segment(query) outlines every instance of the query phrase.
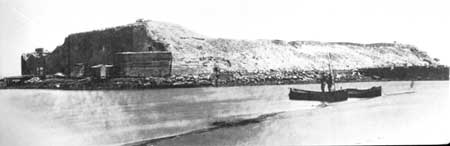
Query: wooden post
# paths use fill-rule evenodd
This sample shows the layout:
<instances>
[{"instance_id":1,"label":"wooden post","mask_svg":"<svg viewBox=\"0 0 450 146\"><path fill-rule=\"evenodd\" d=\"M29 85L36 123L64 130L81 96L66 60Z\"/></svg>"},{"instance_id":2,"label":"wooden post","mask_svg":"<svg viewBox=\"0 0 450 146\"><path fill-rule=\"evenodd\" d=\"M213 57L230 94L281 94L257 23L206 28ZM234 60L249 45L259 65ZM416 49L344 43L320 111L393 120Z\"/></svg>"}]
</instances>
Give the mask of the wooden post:
<instances>
[{"instance_id":1,"label":"wooden post","mask_svg":"<svg viewBox=\"0 0 450 146\"><path fill-rule=\"evenodd\" d=\"M172 66L173 60L172 53L170 53L170 58L169 71L169 78L171 76L172 72Z\"/></svg>"},{"instance_id":2,"label":"wooden post","mask_svg":"<svg viewBox=\"0 0 450 146\"><path fill-rule=\"evenodd\" d=\"M68 65L68 71L67 76L68 74L70 78L71 69L70 60L70 54L71 50L70 52L71 48L70 41L69 43L68 46L69 44L68 51L68 59L67 64L68 62L67 67Z\"/></svg>"},{"instance_id":3,"label":"wooden post","mask_svg":"<svg viewBox=\"0 0 450 146\"><path fill-rule=\"evenodd\" d=\"M331 66L331 53L328 54L329 58L328 61L329 59L329 64L328 65L330 73L332 77L332 86L334 92L336 90L335 81L335 76L334 78L335 75Z\"/></svg>"}]
</instances>

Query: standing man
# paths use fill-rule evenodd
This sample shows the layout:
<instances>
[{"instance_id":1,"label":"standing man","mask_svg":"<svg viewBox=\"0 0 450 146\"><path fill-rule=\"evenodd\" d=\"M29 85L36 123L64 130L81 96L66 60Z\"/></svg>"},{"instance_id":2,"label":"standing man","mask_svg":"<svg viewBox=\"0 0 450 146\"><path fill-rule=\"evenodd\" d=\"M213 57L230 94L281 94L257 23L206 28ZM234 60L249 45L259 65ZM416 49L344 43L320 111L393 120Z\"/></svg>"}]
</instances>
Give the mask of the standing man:
<instances>
[{"instance_id":1,"label":"standing man","mask_svg":"<svg viewBox=\"0 0 450 146\"><path fill-rule=\"evenodd\" d=\"M214 66L213 68L214 76L214 80L215 86L218 86L218 81L219 77L220 69L218 66Z\"/></svg>"},{"instance_id":2,"label":"standing man","mask_svg":"<svg viewBox=\"0 0 450 146\"><path fill-rule=\"evenodd\" d=\"M319 104L319 107L325 107L328 105L325 102L325 98L327 98L325 91L325 85L327 81L327 77L325 73L326 72L321 72L320 75L319 79L321 84L321 90L323 94L321 95L323 96L321 100L321 104Z\"/></svg>"},{"instance_id":3,"label":"standing man","mask_svg":"<svg viewBox=\"0 0 450 146\"><path fill-rule=\"evenodd\" d=\"M414 88L414 80L411 80L410 87L411 89Z\"/></svg>"},{"instance_id":4,"label":"standing man","mask_svg":"<svg viewBox=\"0 0 450 146\"><path fill-rule=\"evenodd\" d=\"M328 90L330 93L333 85L333 78L331 73L329 73L327 78L326 81L328 86Z\"/></svg>"},{"instance_id":5,"label":"standing man","mask_svg":"<svg viewBox=\"0 0 450 146\"><path fill-rule=\"evenodd\" d=\"M321 72L320 75L319 79L321 84L321 91L324 92L325 92L325 86L327 78L328 77L326 77L324 72Z\"/></svg>"}]
</instances>

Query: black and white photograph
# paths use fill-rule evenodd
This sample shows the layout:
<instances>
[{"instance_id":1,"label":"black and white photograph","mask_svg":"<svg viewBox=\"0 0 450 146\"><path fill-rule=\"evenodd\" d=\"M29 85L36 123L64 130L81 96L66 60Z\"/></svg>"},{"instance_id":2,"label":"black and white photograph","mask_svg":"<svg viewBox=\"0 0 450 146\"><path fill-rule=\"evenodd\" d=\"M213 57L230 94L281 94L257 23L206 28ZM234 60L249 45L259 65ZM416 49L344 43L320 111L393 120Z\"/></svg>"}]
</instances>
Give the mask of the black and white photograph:
<instances>
[{"instance_id":1,"label":"black and white photograph","mask_svg":"<svg viewBox=\"0 0 450 146\"><path fill-rule=\"evenodd\" d=\"M0 0L0 146L292 146L315 145L444 145L450 143L450 84L449 79L450 51L450 1L444 0Z\"/></svg>"}]
</instances>

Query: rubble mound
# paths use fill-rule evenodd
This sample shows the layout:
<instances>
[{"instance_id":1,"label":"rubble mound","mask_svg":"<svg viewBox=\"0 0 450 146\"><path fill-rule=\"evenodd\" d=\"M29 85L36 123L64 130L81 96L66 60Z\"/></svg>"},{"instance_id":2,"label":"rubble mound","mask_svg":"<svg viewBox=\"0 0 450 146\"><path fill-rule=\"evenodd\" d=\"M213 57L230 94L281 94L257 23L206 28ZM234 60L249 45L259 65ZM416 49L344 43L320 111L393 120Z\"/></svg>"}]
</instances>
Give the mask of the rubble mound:
<instances>
[{"instance_id":1,"label":"rubble mound","mask_svg":"<svg viewBox=\"0 0 450 146\"><path fill-rule=\"evenodd\" d=\"M424 52L419 50L415 46L406 44L388 43L363 44L343 42L294 41L272 40L241 40L217 38L213 38L201 35L191 31L178 25L162 22L148 20L136 23L133 25L145 25L148 30L148 36L158 42L166 44L168 50L172 52L174 56L174 73L191 73L195 74L208 72L212 72L212 69L215 65L224 70L233 71L251 71L286 70L327 70L329 63L335 69L349 69L375 67L396 66L422 66L438 63Z\"/></svg>"},{"instance_id":2,"label":"rubble mound","mask_svg":"<svg viewBox=\"0 0 450 146\"><path fill-rule=\"evenodd\" d=\"M77 63L84 63L90 66L100 64L113 64L114 54L118 52L161 51L171 51L173 56L172 67L172 73L176 75L212 73L214 67L224 71L239 72L262 72L274 70L327 70L329 65L334 69L341 69L345 70L359 68L395 66L421 66L437 64L437 59L433 59L413 45L390 43L360 44L357 43L339 42L299 41L271 40L241 40L209 37L194 32L179 25L163 22L148 20L140 20L134 23L117 27L73 34L67 37L63 45L57 47L52 53L47 61L50 66L49 73L72 71L67 67Z\"/></svg>"}]
</instances>

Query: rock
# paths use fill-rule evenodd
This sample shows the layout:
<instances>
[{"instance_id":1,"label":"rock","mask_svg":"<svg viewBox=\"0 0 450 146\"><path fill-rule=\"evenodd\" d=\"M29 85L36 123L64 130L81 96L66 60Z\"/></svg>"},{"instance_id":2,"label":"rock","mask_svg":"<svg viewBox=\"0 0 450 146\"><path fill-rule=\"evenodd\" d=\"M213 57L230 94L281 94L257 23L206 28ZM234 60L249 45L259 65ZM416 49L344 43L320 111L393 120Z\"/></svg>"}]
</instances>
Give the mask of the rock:
<instances>
[{"instance_id":1,"label":"rock","mask_svg":"<svg viewBox=\"0 0 450 146\"><path fill-rule=\"evenodd\" d=\"M197 83L200 85L204 86L213 85L212 82L211 82L207 80L201 80Z\"/></svg>"},{"instance_id":2,"label":"rock","mask_svg":"<svg viewBox=\"0 0 450 146\"><path fill-rule=\"evenodd\" d=\"M34 77L30 79L25 81L25 83L39 83L43 81L38 77Z\"/></svg>"}]
</instances>

